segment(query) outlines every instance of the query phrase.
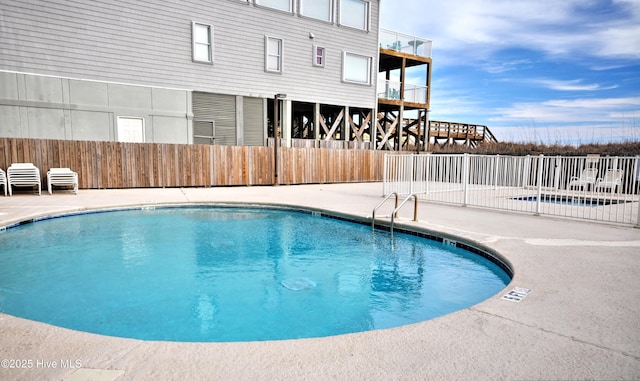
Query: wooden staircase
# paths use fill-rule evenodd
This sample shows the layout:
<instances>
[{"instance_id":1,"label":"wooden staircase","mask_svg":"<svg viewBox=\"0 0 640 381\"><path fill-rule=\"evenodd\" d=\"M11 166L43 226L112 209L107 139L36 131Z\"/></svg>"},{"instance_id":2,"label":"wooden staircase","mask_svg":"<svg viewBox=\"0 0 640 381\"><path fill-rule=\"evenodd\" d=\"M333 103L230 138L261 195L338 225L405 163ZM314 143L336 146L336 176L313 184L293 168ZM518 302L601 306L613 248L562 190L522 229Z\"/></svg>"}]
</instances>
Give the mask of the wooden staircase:
<instances>
[{"instance_id":1,"label":"wooden staircase","mask_svg":"<svg viewBox=\"0 0 640 381\"><path fill-rule=\"evenodd\" d=\"M481 125L429 120L429 137L434 139L434 143L438 145L443 146L450 144L463 144L474 148L481 143L497 143L498 141L486 125Z\"/></svg>"},{"instance_id":2,"label":"wooden staircase","mask_svg":"<svg viewBox=\"0 0 640 381\"><path fill-rule=\"evenodd\" d=\"M387 112L378 114L378 149L397 150L408 150L415 149L417 141L423 147L430 145L437 145L441 147L449 145L464 145L471 148L477 148L480 143L498 143L497 139L486 125L471 124L445 121L429 120L428 134L425 130L425 114L421 115L419 119L405 118L399 123L397 112ZM398 144L398 124L402 125L400 143Z\"/></svg>"}]
</instances>

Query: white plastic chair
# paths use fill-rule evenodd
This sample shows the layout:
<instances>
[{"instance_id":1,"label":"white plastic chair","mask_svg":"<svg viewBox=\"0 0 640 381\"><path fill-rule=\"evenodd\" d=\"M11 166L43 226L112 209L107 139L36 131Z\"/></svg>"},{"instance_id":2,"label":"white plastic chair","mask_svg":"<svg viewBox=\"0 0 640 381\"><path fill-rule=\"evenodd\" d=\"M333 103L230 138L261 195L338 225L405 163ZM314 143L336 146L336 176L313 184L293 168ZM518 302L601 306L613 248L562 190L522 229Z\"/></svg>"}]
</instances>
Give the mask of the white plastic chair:
<instances>
[{"instance_id":1,"label":"white plastic chair","mask_svg":"<svg viewBox=\"0 0 640 381\"><path fill-rule=\"evenodd\" d=\"M622 179L623 171L619 169L608 169L605 173L604 178L598 178L595 186L595 190L597 191L604 188L608 188L611 192L615 193L620 187Z\"/></svg>"},{"instance_id":2,"label":"white plastic chair","mask_svg":"<svg viewBox=\"0 0 640 381\"><path fill-rule=\"evenodd\" d=\"M39 169L31 163L14 163L7 169L7 176L8 180L7 185L10 197L12 194L12 186L37 186L38 194L41 195L41 181Z\"/></svg>"},{"instance_id":3,"label":"white plastic chair","mask_svg":"<svg viewBox=\"0 0 640 381\"><path fill-rule=\"evenodd\" d=\"M78 177L77 173L73 171L69 168L50 168L47 174L48 192L52 195L52 186L73 186L73 192L77 195L78 185Z\"/></svg>"},{"instance_id":4,"label":"white plastic chair","mask_svg":"<svg viewBox=\"0 0 640 381\"><path fill-rule=\"evenodd\" d=\"M593 186L596 181L598 173L598 168L585 168L580 175L580 177L572 177L568 185L569 189L573 187L579 187L583 190L586 185L586 187Z\"/></svg>"},{"instance_id":5,"label":"white plastic chair","mask_svg":"<svg viewBox=\"0 0 640 381\"><path fill-rule=\"evenodd\" d=\"M4 188L4 192L5 198L7 195L7 190L8 186L6 174L1 168L0 171L0 186L3 186Z\"/></svg>"}]
</instances>

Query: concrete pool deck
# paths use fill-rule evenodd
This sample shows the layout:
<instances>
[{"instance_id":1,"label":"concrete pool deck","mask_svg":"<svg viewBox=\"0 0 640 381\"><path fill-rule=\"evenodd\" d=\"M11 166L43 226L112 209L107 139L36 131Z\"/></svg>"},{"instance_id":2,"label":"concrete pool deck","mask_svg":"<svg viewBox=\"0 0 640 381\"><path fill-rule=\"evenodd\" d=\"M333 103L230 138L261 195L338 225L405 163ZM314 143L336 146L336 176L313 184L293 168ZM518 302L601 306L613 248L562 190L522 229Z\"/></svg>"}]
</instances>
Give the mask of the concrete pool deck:
<instances>
[{"instance_id":1,"label":"concrete pool deck","mask_svg":"<svg viewBox=\"0 0 640 381\"><path fill-rule=\"evenodd\" d=\"M420 202L419 222L411 222L411 204L404 208L397 223L418 227L457 239L477 242L499 253L510 262L515 272L514 279L504 291L477 305L436 319L402 327L326 338L285 341L238 343L195 343L151 342L102 336L60 328L0 313L0 380L200 380L322 380L326 379L353 380L513 380L640 379L640 228L500 212ZM236 202L296 205L328 210L363 218L371 215L372 208L382 199L382 185L378 183L259 187L103 190L80 190L78 196L64 190L39 196L23 192L0 198L0 226L40 216L87 209L130 205L176 203ZM532 292L520 302L504 301L500 297L514 287L530 288ZM379 214L390 215L390 205Z\"/></svg>"}]
</instances>

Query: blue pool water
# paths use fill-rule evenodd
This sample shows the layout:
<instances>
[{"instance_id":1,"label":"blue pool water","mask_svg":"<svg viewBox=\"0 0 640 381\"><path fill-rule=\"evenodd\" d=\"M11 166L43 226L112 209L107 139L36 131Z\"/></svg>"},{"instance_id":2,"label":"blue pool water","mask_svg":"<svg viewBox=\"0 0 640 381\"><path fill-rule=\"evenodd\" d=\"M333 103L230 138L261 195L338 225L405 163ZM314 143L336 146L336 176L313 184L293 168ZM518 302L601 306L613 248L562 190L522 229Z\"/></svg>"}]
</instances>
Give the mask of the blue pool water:
<instances>
[{"instance_id":1,"label":"blue pool water","mask_svg":"<svg viewBox=\"0 0 640 381\"><path fill-rule=\"evenodd\" d=\"M572 196L548 194L542 194L540 197L540 201L544 203L549 203L574 206L585 206L594 207L614 204L626 203L627 201L623 200L599 198L590 196ZM538 198L537 196L523 196L512 198L512 199L516 200L537 202Z\"/></svg>"},{"instance_id":2,"label":"blue pool water","mask_svg":"<svg viewBox=\"0 0 640 381\"><path fill-rule=\"evenodd\" d=\"M152 340L204 342L251 341L320 337L399 326L433 318L473 305L498 293L509 281L509 276L491 261L462 249L407 234L396 234L393 242L387 232L372 232L370 226L294 211L258 208L190 207L105 212L45 220L0 232L0 312L77 330L113 336Z\"/></svg>"}]
</instances>

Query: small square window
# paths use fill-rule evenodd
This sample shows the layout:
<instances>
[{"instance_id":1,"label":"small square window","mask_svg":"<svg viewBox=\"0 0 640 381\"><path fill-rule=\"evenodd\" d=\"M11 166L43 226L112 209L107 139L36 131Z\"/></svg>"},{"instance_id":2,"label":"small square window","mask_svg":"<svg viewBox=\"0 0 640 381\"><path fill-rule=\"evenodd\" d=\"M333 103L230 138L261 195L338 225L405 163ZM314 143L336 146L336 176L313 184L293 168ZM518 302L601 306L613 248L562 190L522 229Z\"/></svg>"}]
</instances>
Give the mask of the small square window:
<instances>
[{"instance_id":1,"label":"small square window","mask_svg":"<svg viewBox=\"0 0 640 381\"><path fill-rule=\"evenodd\" d=\"M265 36L265 70L269 72L282 73L283 41L282 39Z\"/></svg>"},{"instance_id":2,"label":"small square window","mask_svg":"<svg viewBox=\"0 0 640 381\"><path fill-rule=\"evenodd\" d=\"M323 67L324 67L325 63L325 48L318 46L314 45L313 48L313 58L314 56L313 64L314 66Z\"/></svg>"},{"instance_id":3,"label":"small square window","mask_svg":"<svg viewBox=\"0 0 640 381\"><path fill-rule=\"evenodd\" d=\"M117 119L118 137L118 142L125 142L144 143L144 119L137 117L123 117L119 116Z\"/></svg>"},{"instance_id":4,"label":"small square window","mask_svg":"<svg viewBox=\"0 0 640 381\"><path fill-rule=\"evenodd\" d=\"M192 58L194 62L213 63L213 51L212 47L213 35L213 29L211 25L204 24L193 22L192 25L192 38L193 44L192 51Z\"/></svg>"}]
</instances>

